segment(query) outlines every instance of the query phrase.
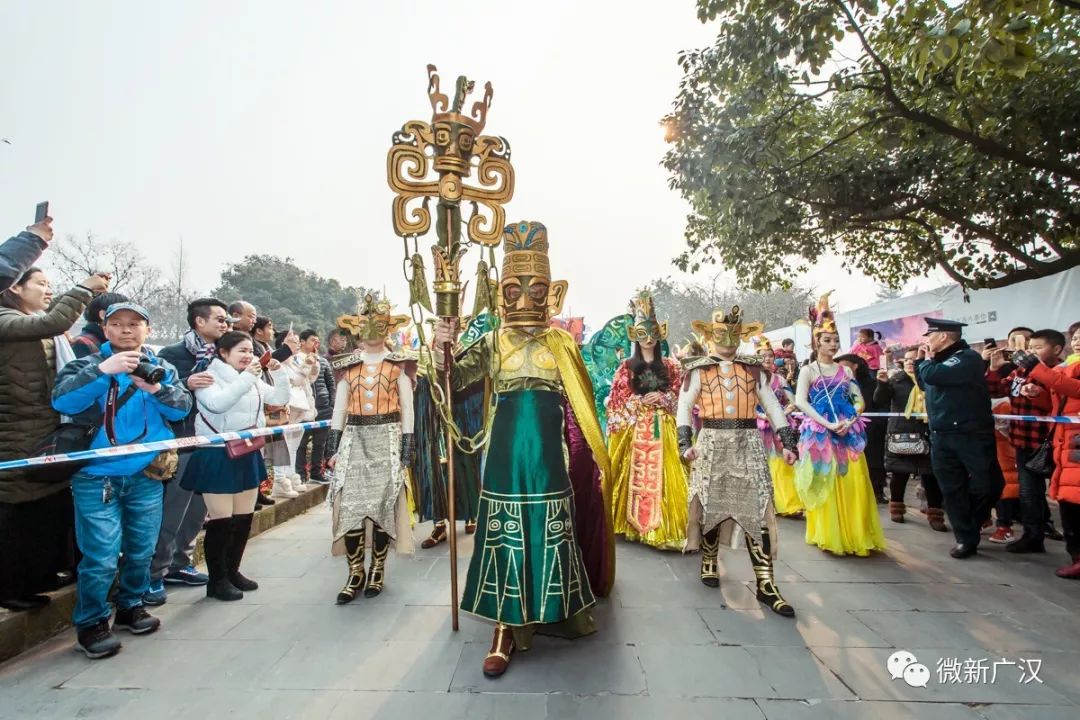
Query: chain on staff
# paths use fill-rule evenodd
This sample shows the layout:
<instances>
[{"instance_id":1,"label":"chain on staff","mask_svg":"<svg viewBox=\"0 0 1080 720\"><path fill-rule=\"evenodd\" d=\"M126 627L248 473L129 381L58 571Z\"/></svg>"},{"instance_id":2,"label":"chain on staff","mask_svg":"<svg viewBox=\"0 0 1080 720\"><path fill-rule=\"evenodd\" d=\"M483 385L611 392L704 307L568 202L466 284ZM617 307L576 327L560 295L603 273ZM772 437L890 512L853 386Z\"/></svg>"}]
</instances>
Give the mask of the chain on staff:
<instances>
[{"instance_id":1,"label":"chain on staff","mask_svg":"<svg viewBox=\"0 0 1080 720\"><path fill-rule=\"evenodd\" d=\"M477 434L469 436L464 434L452 416L452 406L440 385L434 382L430 387L433 401L440 418L449 432L454 447L466 454L476 454L485 448L490 437L490 424L485 424ZM423 329L424 320L422 308L431 309L421 301L410 300L410 312L415 327L420 348L419 362L428 377L438 377L431 355L425 351L429 345ZM411 288L415 282L418 289L423 288L426 297L426 282L423 278L423 267L414 267L412 258L416 258L416 237L402 239L406 250L402 268L406 279ZM494 251L490 247L491 263L480 262L477 273L478 285L486 277L491 287L499 287L500 275L494 261ZM476 318L485 310L495 315L495 306L486 307L482 304L481 295L477 293L472 317ZM499 367L501 359L501 347L493 343L490 351L491 367ZM492 387L490 405L497 405L499 393ZM414 242L414 251L410 254L408 244L410 239ZM408 271L413 265L413 273Z\"/></svg>"},{"instance_id":2,"label":"chain on staff","mask_svg":"<svg viewBox=\"0 0 1080 720\"><path fill-rule=\"evenodd\" d=\"M476 85L463 75L455 81L453 102L441 89L436 66L428 65L428 93L432 111L432 121L410 120L394 135L387 159L387 180L395 195L392 205L392 219L395 233L405 240L406 265L412 268L410 279L410 303L415 317L417 305L449 322L460 321L463 287L460 277L460 262L471 243L492 249L500 242L505 219L503 205L513 197L514 179L509 143L502 137L482 135L493 94L491 83L485 84L483 97L466 110L466 101ZM442 349L447 362L443 388L436 390L438 382L432 383L434 397L445 425L448 450L459 444L474 451L484 443L482 434L478 440L463 438L452 417L452 346L448 341ZM418 238L432 228L430 200L437 199L435 231L439 242L431 247L434 264L434 309L428 292L423 257L418 250ZM474 307L494 310L496 305L487 262L480 260ZM456 522L449 523L452 628L458 630ZM448 517L455 518L455 475L453 462L447 464ZM466 222L462 220L461 201L471 202L473 210ZM417 332L423 344L422 324L417 323ZM408 239L413 239L413 253L409 256ZM475 184L467 183L475 171ZM431 369L431 358L426 359L426 368Z\"/></svg>"}]
</instances>

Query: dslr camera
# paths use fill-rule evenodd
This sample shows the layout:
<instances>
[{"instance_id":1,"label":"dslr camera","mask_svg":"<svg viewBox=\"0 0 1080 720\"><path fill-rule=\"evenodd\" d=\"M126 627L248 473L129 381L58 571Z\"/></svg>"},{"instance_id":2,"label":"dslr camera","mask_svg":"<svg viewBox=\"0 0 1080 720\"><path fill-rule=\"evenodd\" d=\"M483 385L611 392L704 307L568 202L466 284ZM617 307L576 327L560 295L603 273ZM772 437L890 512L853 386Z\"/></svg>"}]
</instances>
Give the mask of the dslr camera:
<instances>
[{"instance_id":1,"label":"dslr camera","mask_svg":"<svg viewBox=\"0 0 1080 720\"><path fill-rule=\"evenodd\" d=\"M150 360L149 356L144 353L140 357L138 365L130 374L143 380L150 385L158 384L164 380L166 373L164 368L154 364Z\"/></svg>"}]
</instances>

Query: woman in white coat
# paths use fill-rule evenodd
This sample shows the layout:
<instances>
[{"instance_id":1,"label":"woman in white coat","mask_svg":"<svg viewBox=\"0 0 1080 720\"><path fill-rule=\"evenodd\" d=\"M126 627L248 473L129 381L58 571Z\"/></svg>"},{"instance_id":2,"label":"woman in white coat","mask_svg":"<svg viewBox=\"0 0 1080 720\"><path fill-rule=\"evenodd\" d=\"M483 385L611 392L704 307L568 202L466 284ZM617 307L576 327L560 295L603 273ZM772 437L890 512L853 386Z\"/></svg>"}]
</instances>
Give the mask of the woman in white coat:
<instances>
[{"instance_id":1,"label":"woman in white coat","mask_svg":"<svg viewBox=\"0 0 1080 720\"><path fill-rule=\"evenodd\" d=\"M222 444L195 449L180 482L181 487L203 496L209 517L205 527L204 548L209 577L206 596L228 601L241 599L244 591L257 590L258 584L238 572L250 530L260 480L266 475L259 443L230 449ZM265 426L264 405L283 405L289 401L288 373L277 361L271 360L267 368L275 382L272 386L261 379L262 369L253 351L252 338L245 332L229 331L215 343L216 353L208 368L214 379L213 385L195 390L196 410L195 428L197 436L253 429Z\"/></svg>"}]
</instances>

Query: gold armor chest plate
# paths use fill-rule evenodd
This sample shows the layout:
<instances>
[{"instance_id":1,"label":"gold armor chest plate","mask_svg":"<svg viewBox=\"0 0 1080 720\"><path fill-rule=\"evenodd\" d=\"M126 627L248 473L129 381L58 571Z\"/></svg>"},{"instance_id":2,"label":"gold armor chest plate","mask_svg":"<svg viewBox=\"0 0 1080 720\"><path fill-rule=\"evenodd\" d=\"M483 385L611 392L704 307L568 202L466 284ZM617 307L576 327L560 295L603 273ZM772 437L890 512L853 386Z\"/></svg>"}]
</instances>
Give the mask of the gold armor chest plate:
<instances>
[{"instance_id":1,"label":"gold armor chest plate","mask_svg":"<svg viewBox=\"0 0 1080 720\"><path fill-rule=\"evenodd\" d=\"M753 371L740 363L730 362L722 362L717 365L713 365L700 369L701 389L699 400L703 419L756 419L755 409L757 402L757 378Z\"/></svg>"},{"instance_id":2,"label":"gold armor chest plate","mask_svg":"<svg viewBox=\"0 0 1080 720\"><path fill-rule=\"evenodd\" d=\"M383 360L378 363L361 363L348 368L346 375L350 388L348 413L354 415L381 415L400 411L400 407L397 383L402 367L398 364Z\"/></svg>"},{"instance_id":3,"label":"gold armor chest plate","mask_svg":"<svg viewBox=\"0 0 1080 720\"><path fill-rule=\"evenodd\" d=\"M555 358L546 345L527 332L511 329L498 333L500 367L497 372L497 377L501 384L524 378L535 378L557 385L559 381L558 367Z\"/></svg>"}]
</instances>

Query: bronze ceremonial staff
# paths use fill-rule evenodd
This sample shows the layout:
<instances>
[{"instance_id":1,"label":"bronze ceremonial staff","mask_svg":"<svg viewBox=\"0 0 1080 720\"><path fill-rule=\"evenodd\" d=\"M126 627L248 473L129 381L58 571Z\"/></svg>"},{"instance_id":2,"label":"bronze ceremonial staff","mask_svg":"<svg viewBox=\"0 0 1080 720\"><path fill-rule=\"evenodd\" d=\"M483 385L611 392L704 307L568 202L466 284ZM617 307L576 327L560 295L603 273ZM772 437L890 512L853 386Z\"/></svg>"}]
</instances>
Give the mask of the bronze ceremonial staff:
<instances>
[{"instance_id":1,"label":"bronze ceremonial staff","mask_svg":"<svg viewBox=\"0 0 1080 720\"><path fill-rule=\"evenodd\" d=\"M471 243L492 249L500 243L505 220L503 205L513 197L514 178L508 141L500 137L482 135L493 94L491 83L486 83L484 96L466 112L465 103L475 84L464 76L457 77L453 102L441 90L436 66L428 65L428 93L433 113L430 123L418 120L408 121L394 134L387 160L388 183L395 194L392 206L394 232L405 241L405 266L410 269L410 303L414 310L419 306L447 321L460 321L463 289L460 279L460 262ZM442 349L445 360L444 386L440 389L435 372L429 372L433 395L446 428L448 537L450 557L452 629L458 631L457 553L455 479L453 452L455 446L465 452L476 452L484 442L476 438L463 438L453 421L451 372L453 361L453 345L447 342ZM418 238L431 230L430 199L436 198L436 231L438 243L433 246L435 307L433 311L426 284L423 258L418 251ZM489 267L482 259L478 268L474 314L485 308L495 309ZM462 241L462 200L470 204L466 239ZM465 183L476 169L476 185ZM418 336L423 340L422 324L417 323Z\"/></svg>"}]
</instances>

